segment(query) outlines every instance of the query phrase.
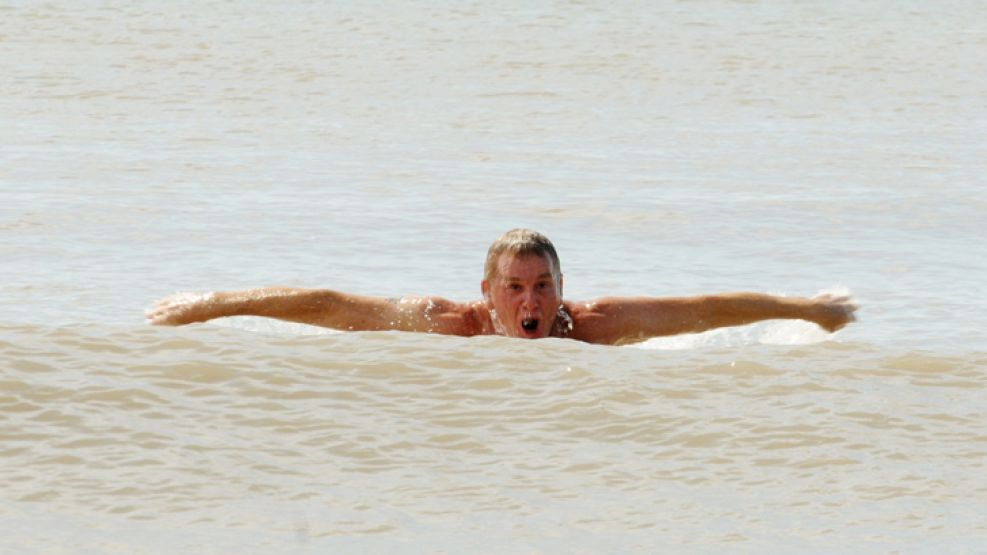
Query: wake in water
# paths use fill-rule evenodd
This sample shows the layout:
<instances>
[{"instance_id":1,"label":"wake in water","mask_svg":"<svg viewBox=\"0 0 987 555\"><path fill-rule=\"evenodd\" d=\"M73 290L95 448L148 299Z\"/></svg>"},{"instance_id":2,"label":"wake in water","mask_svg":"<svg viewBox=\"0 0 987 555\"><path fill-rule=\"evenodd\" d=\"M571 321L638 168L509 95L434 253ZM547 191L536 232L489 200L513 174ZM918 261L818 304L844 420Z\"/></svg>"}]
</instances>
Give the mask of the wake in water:
<instances>
[{"instance_id":1,"label":"wake in water","mask_svg":"<svg viewBox=\"0 0 987 555\"><path fill-rule=\"evenodd\" d=\"M686 334L668 337L655 338L634 346L644 349L673 350L684 350L723 347L736 347L760 344L787 345L800 345L820 343L830 339L833 335L812 324L799 321L777 321L736 328L724 328L697 334Z\"/></svg>"},{"instance_id":2,"label":"wake in water","mask_svg":"<svg viewBox=\"0 0 987 555\"><path fill-rule=\"evenodd\" d=\"M894 353L860 344L783 348L709 349L664 353L559 340L522 341L496 336L471 338L403 333L336 333L322 337L273 337L210 325L185 329L0 326L0 417L5 423L0 461L0 514L7 526L0 552L185 553L216 545L219 552L292 552L319 553L406 552L412 542L424 552L654 553L679 544L686 551L802 552L823 543L837 552L856 552L862 537L879 553L919 545L931 552L974 552L984 536L982 392L987 381L985 356L949 357ZM553 542L534 545L528 540L549 533Z\"/></svg>"}]
</instances>

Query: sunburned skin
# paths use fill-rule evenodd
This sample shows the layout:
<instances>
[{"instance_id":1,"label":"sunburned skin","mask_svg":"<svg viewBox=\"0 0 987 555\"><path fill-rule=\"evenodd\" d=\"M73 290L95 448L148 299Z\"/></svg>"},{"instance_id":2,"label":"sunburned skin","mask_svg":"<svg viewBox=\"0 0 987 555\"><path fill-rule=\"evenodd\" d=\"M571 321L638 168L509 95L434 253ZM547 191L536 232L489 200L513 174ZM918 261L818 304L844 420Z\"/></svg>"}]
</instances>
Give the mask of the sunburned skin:
<instances>
[{"instance_id":1,"label":"sunburned skin","mask_svg":"<svg viewBox=\"0 0 987 555\"><path fill-rule=\"evenodd\" d=\"M544 257L536 255L516 256L505 254L499 258L495 275L489 280L484 280L481 285L494 329L502 335L531 339L553 336L558 334L556 323L562 304L562 276L556 274L550 262Z\"/></svg>"},{"instance_id":2,"label":"sunburned skin","mask_svg":"<svg viewBox=\"0 0 987 555\"><path fill-rule=\"evenodd\" d=\"M496 335L529 339L559 337L600 344L620 345L642 341L655 337L698 332L728 326L739 326L770 319L799 319L812 322L829 332L835 332L855 320L856 303L846 295L821 295L812 298L788 297L749 292L725 293L684 297L602 297L584 302L563 301L563 279L556 254L548 239L530 230L511 230L491 246L481 283L482 301L456 302L432 296L389 299L328 290L277 287L168 297L154 304L145 314L149 323L161 325L181 325L234 316L261 316L348 331L403 331L465 336ZM504 239L523 239L543 250L499 251L493 249Z\"/></svg>"}]
</instances>

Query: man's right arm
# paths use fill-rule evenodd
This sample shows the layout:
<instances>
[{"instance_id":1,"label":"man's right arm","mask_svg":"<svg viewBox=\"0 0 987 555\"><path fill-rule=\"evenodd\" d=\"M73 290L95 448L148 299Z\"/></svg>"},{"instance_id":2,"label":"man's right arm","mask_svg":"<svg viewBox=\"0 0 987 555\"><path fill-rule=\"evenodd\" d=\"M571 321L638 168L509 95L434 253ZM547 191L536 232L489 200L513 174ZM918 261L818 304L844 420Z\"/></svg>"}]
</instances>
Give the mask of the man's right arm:
<instances>
[{"instance_id":1,"label":"man's right arm","mask_svg":"<svg viewBox=\"0 0 987 555\"><path fill-rule=\"evenodd\" d=\"M234 316L259 316L347 331L372 331L395 330L470 335L469 318L464 318L465 306L440 299L424 298L393 299L356 295L323 289L275 288L197 294L179 294L160 300L145 313L148 323L158 325L181 325Z\"/></svg>"}]
</instances>

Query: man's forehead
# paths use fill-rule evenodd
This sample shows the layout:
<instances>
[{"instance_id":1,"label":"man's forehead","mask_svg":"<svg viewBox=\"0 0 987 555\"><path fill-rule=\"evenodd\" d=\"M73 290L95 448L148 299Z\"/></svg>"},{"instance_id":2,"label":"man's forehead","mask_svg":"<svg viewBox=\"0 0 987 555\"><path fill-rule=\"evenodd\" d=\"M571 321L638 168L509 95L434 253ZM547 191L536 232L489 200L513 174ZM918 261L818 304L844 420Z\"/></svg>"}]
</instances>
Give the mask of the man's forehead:
<instances>
[{"instance_id":1,"label":"man's forehead","mask_svg":"<svg viewBox=\"0 0 987 555\"><path fill-rule=\"evenodd\" d=\"M547 256L534 253L517 254L513 253L504 253L499 257L497 265L500 275L506 279L514 277L521 277L520 274L529 274L533 272L539 277L546 275L553 276L553 270L552 265Z\"/></svg>"}]
</instances>

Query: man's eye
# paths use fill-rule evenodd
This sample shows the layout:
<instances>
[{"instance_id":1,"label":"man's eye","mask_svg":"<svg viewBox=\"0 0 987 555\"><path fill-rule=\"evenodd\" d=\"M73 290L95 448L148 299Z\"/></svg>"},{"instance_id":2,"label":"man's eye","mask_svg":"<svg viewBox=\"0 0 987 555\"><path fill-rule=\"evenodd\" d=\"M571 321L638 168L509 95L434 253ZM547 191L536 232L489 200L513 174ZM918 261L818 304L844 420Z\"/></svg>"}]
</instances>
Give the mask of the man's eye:
<instances>
[{"instance_id":1,"label":"man's eye","mask_svg":"<svg viewBox=\"0 0 987 555\"><path fill-rule=\"evenodd\" d=\"M514 291L518 291L521 290L521 286L522 285L514 283L516 284L510 284L510 289Z\"/></svg>"},{"instance_id":2,"label":"man's eye","mask_svg":"<svg viewBox=\"0 0 987 555\"><path fill-rule=\"evenodd\" d=\"M546 282L541 282L537 284L537 286L538 288L543 290L548 288L549 284Z\"/></svg>"}]
</instances>

